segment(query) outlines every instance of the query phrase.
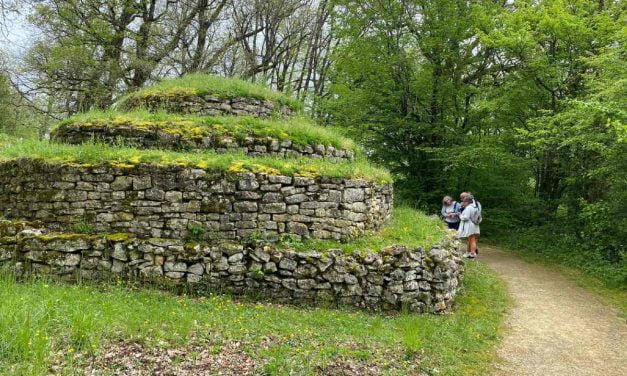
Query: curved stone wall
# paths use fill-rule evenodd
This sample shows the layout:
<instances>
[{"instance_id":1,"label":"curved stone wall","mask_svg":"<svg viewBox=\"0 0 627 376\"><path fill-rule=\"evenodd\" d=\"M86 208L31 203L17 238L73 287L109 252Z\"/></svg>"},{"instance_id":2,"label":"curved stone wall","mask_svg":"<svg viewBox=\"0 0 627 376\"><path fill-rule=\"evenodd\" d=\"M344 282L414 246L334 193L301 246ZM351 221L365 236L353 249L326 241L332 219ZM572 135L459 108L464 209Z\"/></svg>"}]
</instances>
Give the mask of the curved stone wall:
<instances>
[{"instance_id":1,"label":"curved stone wall","mask_svg":"<svg viewBox=\"0 0 627 376\"><path fill-rule=\"evenodd\" d=\"M56 275L71 279L78 278L97 279L113 275L153 282L166 281L179 283L200 284L216 291L225 291L235 294L254 293L282 303L332 304L351 305L371 310L400 310L403 306L414 312L442 312L450 309L460 288L463 271L463 263L456 240L450 239L426 252L420 248L412 250L398 246L390 246L378 252L363 254L345 254L338 250L322 253L313 251L299 252L278 249L268 245L249 246L230 244L200 244L168 239L138 239L124 233L105 236L43 234L40 230L13 228L0 236L0 267L3 263L15 266L19 272Z\"/></svg>"},{"instance_id":2,"label":"curved stone wall","mask_svg":"<svg viewBox=\"0 0 627 376\"><path fill-rule=\"evenodd\" d=\"M0 211L8 218L42 221L47 228L68 231L77 223L86 223L99 232L129 232L145 237L182 238L193 236L213 240L217 239L238 241L256 233L263 233L267 240L274 241L284 234L325 239L346 239L377 228L391 215L393 195L391 185L380 185L364 180L320 177L316 178L267 175L263 174L211 172L175 166L140 165L135 167L94 166L50 164L28 159L0 162Z\"/></svg>"},{"instance_id":3,"label":"curved stone wall","mask_svg":"<svg viewBox=\"0 0 627 376\"><path fill-rule=\"evenodd\" d=\"M160 127L139 127L119 125L113 127L78 124L64 126L53 131L52 139L57 142L73 144L78 144L95 140L110 144L117 144L122 140L128 144L142 148L160 148L174 150L190 150L195 151L208 150L214 150L220 153L231 152L240 152L253 156L298 157L308 157L332 160L353 160L356 154L352 151L336 148L330 145L301 145L290 140L281 140L274 138L249 136L243 139L216 134L201 135L190 137L180 132L173 130L166 132Z\"/></svg>"},{"instance_id":4,"label":"curved stone wall","mask_svg":"<svg viewBox=\"0 0 627 376\"><path fill-rule=\"evenodd\" d=\"M187 114L191 114L201 116L217 116L221 115L250 116L265 118L273 116L291 116L297 112L288 106L283 104L270 101L247 97L222 98L210 95L197 96L183 95L172 96L162 95L144 95L142 96L131 96L119 105L125 109L132 109L143 108L152 111L164 111L172 113Z\"/></svg>"}]
</instances>

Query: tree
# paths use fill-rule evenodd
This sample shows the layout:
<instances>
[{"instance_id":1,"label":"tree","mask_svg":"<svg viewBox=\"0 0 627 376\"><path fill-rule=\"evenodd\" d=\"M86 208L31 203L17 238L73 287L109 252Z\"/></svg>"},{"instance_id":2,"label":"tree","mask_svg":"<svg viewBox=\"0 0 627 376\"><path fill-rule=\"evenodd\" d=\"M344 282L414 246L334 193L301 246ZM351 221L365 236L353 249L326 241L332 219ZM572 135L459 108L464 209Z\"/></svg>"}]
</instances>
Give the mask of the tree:
<instances>
[{"instance_id":1,"label":"tree","mask_svg":"<svg viewBox=\"0 0 627 376\"><path fill-rule=\"evenodd\" d=\"M119 0L111 1L89 0L58 1L50 0L34 3L35 12L28 17L32 23L43 31L44 37L35 44L26 60L29 74L35 77L33 81L37 91L59 98L63 109L68 114L93 108L105 108L111 105L120 93L141 87L150 80L176 50L199 16L203 24L211 21L206 19L206 13L212 14L211 18L216 18L223 7L223 2L212 1Z\"/></svg>"},{"instance_id":2,"label":"tree","mask_svg":"<svg viewBox=\"0 0 627 376\"><path fill-rule=\"evenodd\" d=\"M415 191L414 198L432 200L444 190L446 177L442 172L444 167L438 156L438 150L479 138L485 130L476 110L475 101L483 90L486 76L496 71L498 67L494 60L494 52L480 43L476 30L490 31L493 26L491 15L501 8L490 1L428 1L406 0L393 2L374 0L365 2L341 1L336 5L335 24L340 41L334 53L331 93L328 106L332 122L350 127L366 146L374 159L391 167L407 190Z\"/></svg>"},{"instance_id":3,"label":"tree","mask_svg":"<svg viewBox=\"0 0 627 376\"><path fill-rule=\"evenodd\" d=\"M317 97L324 94L331 41L327 20L330 13L329 0L284 0L262 1L224 0L117 0L113 1L85 0L60 1L59 0L32 1L34 10L29 17L30 22L40 29L43 37L36 42L26 58L26 69L23 73L31 93L45 94L58 100L59 110L64 114L109 107L119 96L162 78L193 72L209 72L229 76L236 76L262 82L279 90L291 92L309 101L313 107Z\"/></svg>"}]
</instances>

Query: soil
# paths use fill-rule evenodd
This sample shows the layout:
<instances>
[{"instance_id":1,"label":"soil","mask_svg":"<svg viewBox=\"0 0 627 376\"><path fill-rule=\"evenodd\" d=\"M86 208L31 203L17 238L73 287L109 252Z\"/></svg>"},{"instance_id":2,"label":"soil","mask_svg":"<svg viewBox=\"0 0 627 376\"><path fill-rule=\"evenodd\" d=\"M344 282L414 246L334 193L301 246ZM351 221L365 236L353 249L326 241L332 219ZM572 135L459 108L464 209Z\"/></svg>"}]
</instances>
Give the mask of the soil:
<instances>
[{"instance_id":1,"label":"soil","mask_svg":"<svg viewBox=\"0 0 627 376\"><path fill-rule=\"evenodd\" d=\"M497 351L500 360L494 375L552 375L585 376L600 375L627 375L627 325L615 308L609 306L593 293L579 286L559 273L542 266L525 262L513 254L499 250L482 247L478 260L484 262L504 279L514 303L506 322L504 338Z\"/></svg>"}]
</instances>

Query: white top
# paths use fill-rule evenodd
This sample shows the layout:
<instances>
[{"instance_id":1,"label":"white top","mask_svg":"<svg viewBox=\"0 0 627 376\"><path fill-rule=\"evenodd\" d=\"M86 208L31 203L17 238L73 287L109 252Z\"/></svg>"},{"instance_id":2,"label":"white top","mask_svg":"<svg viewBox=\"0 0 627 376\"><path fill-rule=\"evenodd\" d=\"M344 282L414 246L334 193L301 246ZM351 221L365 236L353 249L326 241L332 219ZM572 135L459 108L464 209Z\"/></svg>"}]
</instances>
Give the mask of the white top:
<instances>
[{"instance_id":1,"label":"white top","mask_svg":"<svg viewBox=\"0 0 627 376\"><path fill-rule=\"evenodd\" d=\"M479 225L476 225L469 219L476 215L478 208L473 205L469 205L464 208L460 216L461 222L457 233L457 237L461 238L465 238L473 234L480 234L480 229Z\"/></svg>"},{"instance_id":2,"label":"white top","mask_svg":"<svg viewBox=\"0 0 627 376\"><path fill-rule=\"evenodd\" d=\"M459 207L458 203L454 201L449 205L443 205L442 209L441 210L441 214L445 221L450 223L454 223L459 222L459 217L460 216L456 215L452 217L449 217L448 214L452 213L456 213L456 207Z\"/></svg>"}]
</instances>

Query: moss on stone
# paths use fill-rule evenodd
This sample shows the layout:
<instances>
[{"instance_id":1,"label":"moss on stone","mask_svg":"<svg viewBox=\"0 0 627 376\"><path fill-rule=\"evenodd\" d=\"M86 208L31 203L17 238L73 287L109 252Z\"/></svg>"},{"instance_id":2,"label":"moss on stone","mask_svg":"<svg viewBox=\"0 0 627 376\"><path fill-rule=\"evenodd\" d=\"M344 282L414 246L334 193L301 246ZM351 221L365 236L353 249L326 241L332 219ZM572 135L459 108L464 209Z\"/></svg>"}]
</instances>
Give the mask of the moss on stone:
<instances>
[{"instance_id":1,"label":"moss on stone","mask_svg":"<svg viewBox=\"0 0 627 376\"><path fill-rule=\"evenodd\" d=\"M91 241L95 239L98 235L75 233L48 233L50 234L36 235L35 234L34 238L43 242L48 243L54 241L62 240L66 241L75 240L84 240Z\"/></svg>"},{"instance_id":2,"label":"moss on stone","mask_svg":"<svg viewBox=\"0 0 627 376\"><path fill-rule=\"evenodd\" d=\"M109 234L105 235L105 239L109 241L116 242L124 242L128 241L133 240L136 238L134 234L130 233L112 233L114 234Z\"/></svg>"},{"instance_id":3,"label":"moss on stone","mask_svg":"<svg viewBox=\"0 0 627 376\"><path fill-rule=\"evenodd\" d=\"M318 126L312 121L304 117L296 117L288 119L270 120L264 120L251 117L207 117L172 115L161 113L151 113L144 111L139 111L124 113L113 111L99 112L95 111L74 116L61 122L51 133L53 139L64 140L64 135L72 133L82 133L88 140L95 131L106 131L112 134L119 133L122 140L130 133L138 137L144 137L161 132L178 137L181 149L187 140L201 139L209 137L218 141L230 138L242 142L248 137L263 139L273 139L281 141L289 140L298 145L315 147L320 144L350 151L356 152L357 148L352 140L344 137L332 128Z\"/></svg>"},{"instance_id":4,"label":"moss on stone","mask_svg":"<svg viewBox=\"0 0 627 376\"><path fill-rule=\"evenodd\" d=\"M61 253L57 251L43 251L45 252L41 252L41 262L48 264L53 263L56 261L65 257L65 254Z\"/></svg>"},{"instance_id":5,"label":"moss on stone","mask_svg":"<svg viewBox=\"0 0 627 376\"><path fill-rule=\"evenodd\" d=\"M321 176L335 178L364 179L382 184L392 182L390 173L384 169L376 167L361 158L354 161L339 161L332 163L320 159L304 158L252 157L238 153L192 152L187 153L148 149L144 150L127 147L117 147L108 145L87 143L79 145L54 144L47 141L27 140L16 141L16 142L3 145L0 149L0 162L14 163L26 168L54 166L73 166L83 168L96 168L100 166L112 166L125 169L132 169L141 165L162 166L173 166L199 168L209 172L217 172L235 174L245 172L262 173L270 175L304 176ZM89 167L83 165L88 163Z\"/></svg>"},{"instance_id":6,"label":"moss on stone","mask_svg":"<svg viewBox=\"0 0 627 376\"><path fill-rule=\"evenodd\" d=\"M164 80L151 87L145 88L126 96L119 101L117 105L121 107L127 106L137 99L160 98L166 101L178 98L182 99L208 95L223 99L240 98L252 98L271 101L275 103L287 106L294 110L299 110L303 107L299 101L286 95L271 89L234 78L228 78L204 74L190 74L179 78Z\"/></svg>"},{"instance_id":7,"label":"moss on stone","mask_svg":"<svg viewBox=\"0 0 627 376\"><path fill-rule=\"evenodd\" d=\"M11 245L16 243L16 237L14 236L3 236L1 237L0 238L0 245Z\"/></svg>"}]
</instances>

